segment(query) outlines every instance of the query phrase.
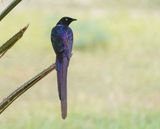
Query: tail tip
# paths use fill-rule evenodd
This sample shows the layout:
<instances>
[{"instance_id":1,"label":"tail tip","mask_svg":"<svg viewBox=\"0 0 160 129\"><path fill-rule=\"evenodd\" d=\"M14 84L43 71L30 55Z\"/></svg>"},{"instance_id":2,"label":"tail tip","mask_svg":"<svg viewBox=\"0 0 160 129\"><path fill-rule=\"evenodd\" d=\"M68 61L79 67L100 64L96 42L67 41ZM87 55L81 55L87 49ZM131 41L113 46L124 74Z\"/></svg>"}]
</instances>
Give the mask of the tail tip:
<instances>
[{"instance_id":1,"label":"tail tip","mask_svg":"<svg viewBox=\"0 0 160 129\"><path fill-rule=\"evenodd\" d=\"M66 114L62 114L62 119L65 120L67 116Z\"/></svg>"},{"instance_id":2,"label":"tail tip","mask_svg":"<svg viewBox=\"0 0 160 129\"><path fill-rule=\"evenodd\" d=\"M61 99L61 115L62 119L66 119L67 115L67 105L66 101L62 101Z\"/></svg>"}]
</instances>

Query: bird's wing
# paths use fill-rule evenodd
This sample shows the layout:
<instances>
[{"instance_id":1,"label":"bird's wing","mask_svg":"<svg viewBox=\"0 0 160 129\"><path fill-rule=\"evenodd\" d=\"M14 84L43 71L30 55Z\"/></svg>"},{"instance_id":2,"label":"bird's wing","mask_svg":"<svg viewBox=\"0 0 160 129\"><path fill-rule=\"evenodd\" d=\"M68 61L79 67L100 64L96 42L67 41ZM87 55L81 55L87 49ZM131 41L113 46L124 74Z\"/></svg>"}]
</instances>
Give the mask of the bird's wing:
<instances>
[{"instance_id":1,"label":"bird's wing","mask_svg":"<svg viewBox=\"0 0 160 129\"><path fill-rule=\"evenodd\" d=\"M66 36L67 34L67 42L68 56L70 59L72 51L73 41L73 33L71 29L69 28L68 27L66 34L67 32Z\"/></svg>"}]
</instances>

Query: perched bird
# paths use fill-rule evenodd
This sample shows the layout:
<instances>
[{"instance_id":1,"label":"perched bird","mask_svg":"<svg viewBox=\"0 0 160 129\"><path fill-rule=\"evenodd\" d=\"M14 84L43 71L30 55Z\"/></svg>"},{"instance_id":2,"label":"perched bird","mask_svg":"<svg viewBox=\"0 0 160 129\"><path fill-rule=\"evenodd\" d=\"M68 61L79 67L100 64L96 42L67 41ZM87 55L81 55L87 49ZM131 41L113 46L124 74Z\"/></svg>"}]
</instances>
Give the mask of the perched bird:
<instances>
[{"instance_id":1,"label":"perched bird","mask_svg":"<svg viewBox=\"0 0 160 129\"><path fill-rule=\"evenodd\" d=\"M62 17L58 22L54 28L52 29L51 33L51 37L52 45L56 55L56 62L57 80L58 86L59 98L61 102L61 114L63 119L65 119L67 115L67 72L69 63L72 53L73 38L73 34L72 30L69 26L70 23L76 20L76 19L69 17Z\"/></svg>"}]
</instances>

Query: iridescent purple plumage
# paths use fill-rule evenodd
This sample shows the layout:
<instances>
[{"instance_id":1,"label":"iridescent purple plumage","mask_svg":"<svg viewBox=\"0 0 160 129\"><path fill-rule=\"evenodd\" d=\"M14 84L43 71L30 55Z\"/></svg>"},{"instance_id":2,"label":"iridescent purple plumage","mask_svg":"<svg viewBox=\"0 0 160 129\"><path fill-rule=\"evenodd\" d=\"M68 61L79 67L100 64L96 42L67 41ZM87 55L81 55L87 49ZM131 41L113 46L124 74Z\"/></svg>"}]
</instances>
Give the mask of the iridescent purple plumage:
<instances>
[{"instance_id":1,"label":"iridescent purple plumage","mask_svg":"<svg viewBox=\"0 0 160 129\"><path fill-rule=\"evenodd\" d=\"M52 30L51 35L51 39L54 50L56 54L56 63L57 77L58 89L59 93L59 97L61 101L61 106L62 118L65 119L67 115L67 72L69 63L71 56L73 41L73 33L71 29L68 25L73 21L77 19L75 19L67 17L63 17Z\"/></svg>"}]
</instances>

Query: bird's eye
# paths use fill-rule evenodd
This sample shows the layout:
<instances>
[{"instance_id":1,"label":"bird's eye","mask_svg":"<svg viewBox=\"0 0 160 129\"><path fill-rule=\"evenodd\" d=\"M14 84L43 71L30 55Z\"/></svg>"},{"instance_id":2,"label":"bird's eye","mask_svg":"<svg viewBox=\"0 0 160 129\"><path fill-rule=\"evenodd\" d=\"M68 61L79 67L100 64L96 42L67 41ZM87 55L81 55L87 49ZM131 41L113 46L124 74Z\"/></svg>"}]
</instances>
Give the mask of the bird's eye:
<instances>
[{"instance_id":1,"label":"bird's eye","mask_svg":"<svg viewBox=\"0 0 160 129\"><path fill-rule=\"evenodd\" d=\"M66 17L65 21L69 21L68 20Z\"/></svg>"}]
</instances>

